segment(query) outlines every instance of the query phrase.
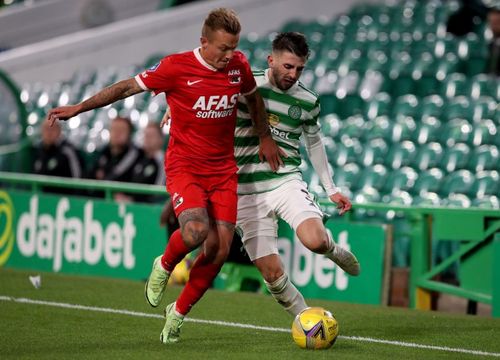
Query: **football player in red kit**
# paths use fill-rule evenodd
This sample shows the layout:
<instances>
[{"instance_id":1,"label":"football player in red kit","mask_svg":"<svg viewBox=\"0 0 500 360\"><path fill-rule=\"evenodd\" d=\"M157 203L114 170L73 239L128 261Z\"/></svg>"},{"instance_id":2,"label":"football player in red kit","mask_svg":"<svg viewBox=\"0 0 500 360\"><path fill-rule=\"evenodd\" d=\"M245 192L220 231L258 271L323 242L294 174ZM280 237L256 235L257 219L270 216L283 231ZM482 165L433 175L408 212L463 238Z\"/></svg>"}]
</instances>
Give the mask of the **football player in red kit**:
<instances>
[{"instance_id":1,"label":"football player in red kit","mask_svg":"<svg viewBox=\"0 0 500 360\"><path fill-rule=\"evenodd\" d=\"M187 253L200 246L201 250L191 270L189 280L176 301L165 308L166 322L160 337L163 343L174 343L178 341L184 317L210 286L223 264L229 252L233 236L237 205L237 170L234 154L234 135L238 96L244 95L254 123L254 131L260 137L260 160L266 159L275 171L282 163L280 156L281 152L271 137L263 101L259 94L249 65L244 55L236 50L241 29L238 17L232 10L222 8L211 11L203 24L200 47L190 51L165 57L160 63L130 79L114 84L79 104L54 108L48 114L47 121L66 120L82 112L97 108L143 91L151 91L155 94L165 93L173 119L170 130L170 137L165 162L167 174L167 190L171 194L174 210L179 220L180 229L173 233L163 254L156 258L145 289L146 300L154 307L160 304L171 272Z\"/></svg>"}]
</instances>

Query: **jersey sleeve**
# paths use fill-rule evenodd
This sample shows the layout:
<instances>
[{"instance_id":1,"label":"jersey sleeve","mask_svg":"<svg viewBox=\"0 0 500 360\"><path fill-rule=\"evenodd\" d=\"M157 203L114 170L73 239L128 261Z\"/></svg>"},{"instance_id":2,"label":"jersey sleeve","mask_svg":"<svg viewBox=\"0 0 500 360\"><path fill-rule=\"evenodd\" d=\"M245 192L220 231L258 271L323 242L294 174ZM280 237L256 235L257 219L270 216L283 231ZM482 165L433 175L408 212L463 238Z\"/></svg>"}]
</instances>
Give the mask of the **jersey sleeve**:
<instances>
[{"instance_id":1,"label":"jersey sleeve","mask_svg":"<svg viewBox=\"0 0 500 360\"><path fill-rule=\"evenodd\" d=\"M320 129L319 121L320 107L320 101L318 97L313 108L309 113L310 115L309 119L305 120L303 124L303 130L305 134L315 134L319 133Z\"/></svg>"},{"instance_id":2,"label":"jersey sleeve","mask_svg":"<svg viewBox=\"0 0 500 360\"><path fill-rule=\"evenodd\" d=\"M253 93L256 89L257 87L256 82L251 69L250 65L248 61L243 53L241 53L241 60L243 68L243 82L241 91L242 95L247 95Z\"/></svg>"},{"instance_id":3,"label":"jersey sleeve","mask_svg":"<svg viewBox=\"0 0 500 360\"><path fill-rule=\"evenodd\" d=\"M136 75L135 79L141 88L146 91L151 91L155 95L164 92L168 92L171 88L174 82L173 74L175 73L174 65L172 62L170 57L164 57L159 63L144 71Z\"/></svg>"}]
</instances>

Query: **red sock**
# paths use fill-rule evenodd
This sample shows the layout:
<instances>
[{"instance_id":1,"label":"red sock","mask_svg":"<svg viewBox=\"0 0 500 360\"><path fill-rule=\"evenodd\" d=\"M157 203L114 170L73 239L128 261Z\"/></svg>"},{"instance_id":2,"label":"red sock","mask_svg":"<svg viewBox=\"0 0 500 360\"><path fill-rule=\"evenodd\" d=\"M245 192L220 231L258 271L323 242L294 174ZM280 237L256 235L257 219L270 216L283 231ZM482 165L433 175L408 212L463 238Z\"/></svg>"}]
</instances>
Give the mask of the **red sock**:
<instances>
[{"instance_id":1,"label":"red sock","mask_svg":"<svg viewBox=\"0 0 500 360\"><path fill-rule=\"evenodd\" d=\"M180 230L178 229L170 236L169 241L165 250L164 254L161 259L162 265L168 272L172 272L175 267L192 249L189 249L185 244L182 238Z\"/></svg>"},{"instance_id":2,"label":"red sock","mask_svg":"<svg viewBox=\"0 0 500 360\"><path fill-rule=\"evenodd\" d=\"M190 311L192 307L203 295L210 286L222 267L222 264L215 264L208 262L208 261L202 251L198 256L190 271L189 279L176 302L176 311L185 316Z\"/></svg>"}]
</instances>

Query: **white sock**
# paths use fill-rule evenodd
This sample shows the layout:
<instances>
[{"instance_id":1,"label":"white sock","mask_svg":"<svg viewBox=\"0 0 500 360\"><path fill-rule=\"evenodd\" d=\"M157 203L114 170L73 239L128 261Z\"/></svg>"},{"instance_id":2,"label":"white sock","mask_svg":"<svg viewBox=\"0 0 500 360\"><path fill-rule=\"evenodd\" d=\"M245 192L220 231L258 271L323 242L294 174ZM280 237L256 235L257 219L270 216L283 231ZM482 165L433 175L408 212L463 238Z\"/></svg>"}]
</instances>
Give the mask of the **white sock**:
<instances>
[{"instance_id":1,"label":"white sock","mask_svg":"<svg viewBox=\"0 0 500 360\"><path fill-rule=\"evenodd\" d=\"M335 242L328 231L327 230L328 244L328 249L324 254L325 256L333 261L333 254L336 247L336 243Z\"/></svg>"},{"instance_id":2,"label":"white sock","mask_svg":"<svg viewBox=\"0 0 500 360\"><path fill-rule=\"evenodd\" d=\"M272 283L264 282L272 295L276 300L288 313L294 317L307 307L305 300L301 293L298 290L289 280L287 274L283 274L282 276Z\"/></svg>"}]
</instances>

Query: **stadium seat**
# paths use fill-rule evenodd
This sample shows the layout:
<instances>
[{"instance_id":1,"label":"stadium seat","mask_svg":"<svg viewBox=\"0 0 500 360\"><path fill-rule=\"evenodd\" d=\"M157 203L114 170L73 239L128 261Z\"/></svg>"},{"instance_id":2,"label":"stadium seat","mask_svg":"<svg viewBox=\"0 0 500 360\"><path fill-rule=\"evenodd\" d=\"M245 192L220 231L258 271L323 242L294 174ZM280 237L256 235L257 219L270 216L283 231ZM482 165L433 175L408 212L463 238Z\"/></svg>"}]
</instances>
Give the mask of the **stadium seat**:
<instances>
[{"instance_id":1,"label":"stadium seat","mask_svg":"<svg viewBox=\"0 0 500 360\"><path fill-rule=\"evenodd\" d=\"M380 164L375 164L377 165L369 166L363 168L358 179L359 185L358 183L358 188L372 188L377 189L377 192L382 188L386 180L388 173L388 171L386 167Z\"/></svg>"},{"instance_id":2,"label":"stadium seat","mask_svg":"<svg viewBox=\"0 0 500 360\"><path fill-rule=\"evenodd\" d=\"M391 136L390 140L394 143L397 143L406 140L411 140L416 132L417 126L413 117L409 116L398 116L392 127Z\"/></svg>"},{"instance_id":3,"label":"stadium seat","mask_svg":"<svg viewBox=\"0 0 500 360\"><path fill-rule=\"evenodd\" d=\"M434 142L429 142L431 143L425 144L418 148L417 153L414 158L412 164L413 167L420 170L425 170L436 167L441 163L441 159L443 155L443 149L440 143Z\"/></svg>"},{"instance_id":4,"label":"stadium seat","mask_svg":"<svg viewBox=\"0 0 500 360\"><path fill-rule=\"evenodd\" d=\"M364 139L368 140L376 138L382 138L387 141L390 141L391 138L392 128L393 125L387 116L379 116L371 121L366 122L364 128Z\"/></svg>"},{"instance_id":5,"label":"stadium seat","mask_svg":"<svg viewBox=\"0 0 500 360\"><path fill-rule=\"evenodd\" d=\"M358 188L358 179L361 171L359 166L355 163L347 163L342 166L335 168L333 172L333 178L336 185L341 188L343 193L345 193L344 189L346 188L352 191Z\"/></svg>"},{"instance_id":6,"label":"stadium seat","mask_svg":"<svg viewBox=\"0 0 500 360\"><path fill-rule=\"evenodd\" d=\"M467 120L463 119L455 118L442 126L442 131L440 135L440 142L448 147L453 147L455 144L460 143L473 144L473 132L474 128Z\"/></svg>"},{"instance_id":7,"label":"stadium seat","mask_svg":"<svg viewBox=\"0 0 500 360\"><path fill-rule=\"evenodd\" d=\"M473 207L477 207L487 209L500 209L500 201L499 197L494 195L489 195L491 196L485 196L481 198L479 198L473 199L472 204Z\"/></svg>"},{"instance_id":8,"label":"stadium seat","mask_svg":"<svg viewBox=\"0 0 500 360\"><path fill-rule=\"evenodd\" d=\"M451 148L445 148L444 154L441 163L441 168L446 170L446 172L452 172L458 169L462 169L466 167L468 163L470 155L470 147L466 144L462 143L458 143Z\"/></svg>"},{"instance_id":9,"label":"stadium seat","mask_svg":"<svg viewBox=\"0 0 500 360\"><path fill-rule=\"evenodd\" d=\"M462 118L467 120L471 122L473 118L474 113L474 109L473 105L466 96L458 96L448 100L443 113L445 119L449 120L457 118Z\"/></svg>"},{"instance_id":10,"label":"stadium seat","mask_svg":"<svg viewBox=\"0 0 500 360\"><path fill-rule=\"evenodd\" d=\"M367 119L372 120L379 116L384 115L389 115L391 107L391 98L389 94L382 92L380 92L371 99L366 102L364 113Z\"/></svg>"},{"instance_id":11,"label":"stadium seat","mask_svg":"<svg viewBox=\"0 0 500 360\"><path fill-rule=\"evenodd\" d=\"M475 172L479 172L485 170L494 170L500 168L500 153L497 147L494 145L485 144L474 148L470 156L469 164L468 168Z\"/></svg>"},{"instance_id":12,"label":"stadium seat","mask_svg":"<svg viewBox=\"0 0 500 360\"><path fill-rule=\"evenodd\" d=\"M392 114L394 117L399 116L407 116L414 117L418 115L419 105L419 99L414 95L411 94L398 97L394 100L394 104Z\"/></svg>"},{"instance_id":13,"label":"stadium seat","mask_svg":"<svg viewBox=\"0 0 500 360\"><path fill-rule=\"evenodd\" d=\"M500 190L500 176L498 170L492 170L490 171L480 171L475 174L475 179L470 189L469 194L472 198L483 198L484 196L497 195Z\"/></svg>"},{"instance_id":14,"label":"stadium seat","mask_svg":"<svg viewBox=\"0 0 500 360\"><path fill-rule=\"evenodd\" d=\"M435 95L425 96L420 103L419 111L419 115L423 118L431 116L440 119L441 115L444 108L444 102L442 97L438 95L434 94Z\"/></svg>"},{"instance_id":15,"label":"stadium seat","mask_svg":"<svg viewBox=\"0 0 500 360\"><path fill-rule=\"evenodd\" d=\"M341 139L345 137L348 138L361 138L363 134L363 130L365 121L362 115L354 115L349 117L341 122L341 127L339 130L339 136Z\"/></svg>"},{"instance_id":16,"label":"stadium seat","mask_svg":"<svg viewBox=\"0 0 500 360\"><path fill-rule=\"evenodd\" d=\"M444 171L437 167L418 172L420 173L414 184L412 191L413 194L420 195L423 193L429 193L427 192L437 193L441 187L441 184L443 180L445 175Z\"/></svg>"},{"instance_id":17,"label":"stadium seat","mask_svg":"<svg viewBox=\"0 0 500 360\"><path fill-rule=\"evenodd\" d=\"M418 177L417 172L413 168L405 166L401 168L394 170L388 175L384 184L382 188L382 193L389 194L394 192L394 190L400 190L407 191L411 189L414 185Z\"/></svg>"},{"instance_id":18,"label":"stadium seat","mask_svg":"<svg viewBox=\"0 0 500 360\"><path fill-rule=\"evenodd\" d=\"M370 166L375 164L379 164L383 163L388 150L388 146L386 141L382 138L373 138L363 144L363 148L362 152L359 157L358 163L363 166Z\"/></svg>"},{"instance_id":19,"label":"stadium seat","mask_svg":"<svg viewBox=\"0 0 500 360\"><path fill-rule=\"evenodd\" d=\"M478 74L472 78L470 89L470 97L474 99L478 99L483 96L489 96L494 98L498 96L497 95L498 79L491 75L485 74Z\"/></svg>"},{"instance_id":20,"label":"stadium seat","mask_svg":"<svg viewBox=\"0 0 500 360\"><path fill-rule=\"evenodd\" d=\"M391 147L389 148L385 163L388 168L393 169L398 169L404 166L410 165L416 153L416 148L413 142L406 140L400 143L393 143Z\"/></svg>"},{"instance_id":21,"label":"stadium seat","mask_svg":"<svg viewBox=\"0 0 500 360\"><path fill-rule=\"evenodd\" d=\"M463 95L467 95L468 82L467 78L464 74L460 73L452 73L445 79L442 85L441 90L441 95L448 98L453 98L457 96Z\"/></svg>"},{"instance_id":22,"label":"stadium seat","mask_svg":"<svg viewBox=\"0 0 500 360\"><path fill-rule=\"evenodd\" d=\"M437 118L433 117L426 117L421 119L419 123L417 123L416 131L412 135L411 140L418 144L423 144L438 141L440 137L440 132L442 128L441 122Z\"/></svg>"},{"instance_id":23,"label":"stadium seat","mask_svg":"<svg viewBox=\"0 0 500 360\"><path fill-rule=\"evenodd\" d=\"M330 157L330 161L335 167L342 166L347 163L351 162L355 162L358 158L362 151L362 147L358 139L348 138L343 138L341 142L337 144L335 149L332 153Z\"/></svg>"},{"instance_id":24,"label":"stadium seat","mask_svg":"<svg viewBox=\"0 0 500 360\"><path fill-rule=\"evenodd\" d=\"M464 194L468 194L475 180L474 175L469 170L461 169L463 170L458 170L449 174L444 178L440 188L439 193L444 197L448 196L455 193Z\"/></svg>"},{"instance_id":25,"label":"stadium seat","mask_svg":"<svg viewBox=\"0 0 500 360\"><path fill-rule=\"evenodd\" d=\"M319 123L321 124L321 129L323 134L332 138L336 138L339 133L342 126L342 124L340 120L336 114L329 114L319 119Z\"/></svg>"},{"instance_id":26,"label":"stadium seat","mask_svg":"<svg viewBox=\"0 0 500 360\"><path fill-rule=\"evenodd\" d=\"M494 119L496 114L500 113L500 109L498 101L493 98L489 96L481 96L478 98L473 100L473 121L477 121L483 119Z\"/></svg>"},{"instance_id":27,"label":"stadium seat","mask_svg":"<svg viewBox=\"0 0 500 360\"><path fill-rule=\"evenodd\" d=\"M440 205L441 203L441 199L437 193L433 192L421 191L423 192L418 193L418 195L413 196L412 201L412 205L414 206L425 207L435 207Z\"/></svg>"},{"instance_id":28,"label":"stadium seat","mask_svg":"<svg viewBox=\"0 0 500 360\"><path fill-rule=\"evenodd\" d=\"M497 128L494 123L492 119L483 119L473 124L473 134L471 144L477 146L484 144L493 144L497 138Z\"/></svg>"}]
</instances>

